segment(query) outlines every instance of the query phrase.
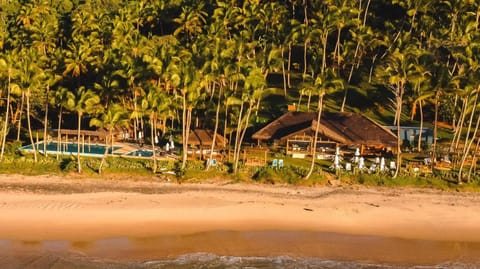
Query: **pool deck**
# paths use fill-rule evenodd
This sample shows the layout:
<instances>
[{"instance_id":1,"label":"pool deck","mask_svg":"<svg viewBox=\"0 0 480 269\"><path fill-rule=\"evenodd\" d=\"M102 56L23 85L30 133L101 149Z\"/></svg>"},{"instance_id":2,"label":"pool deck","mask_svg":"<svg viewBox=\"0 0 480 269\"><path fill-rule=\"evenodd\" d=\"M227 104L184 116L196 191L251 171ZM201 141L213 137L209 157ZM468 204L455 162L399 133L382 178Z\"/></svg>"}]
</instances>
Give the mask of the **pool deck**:
<instances>
[{"instance_id":1,"label":"pool deck","mask_svg":"<svg viewBox=\"0 0 480 269\"><path fill-rule=\"evenodd\" d=\"M126 155L131 152L141 149L139 146L134 144L117 142L117 143L113 144L120 147L119 149L113 151L113 154L122 156Z\"/></svg>"},{"instance_id":2,"label":"pool deck","mask_svg":"<svg viewBox=\"0 0 480 269\"><path fill-rule=\"evenodd\" d=\"M109 156L119 157L134 158L153 158L150 156L136 156L129 154L139 150L148 151L152 151L151 145L141 145L134 143L119 142L115 142L114 145L115 149ZM166 160L178 159L178 156L174 154L161 154L159 156L158 152L167 153L162 151L160 145L156 150L157 153L155 157L159 160L165 159ZM84 156L97 157L103 157L105 154L100 154L80 153ZM19 149L27 152L32 152L32 149L26 149L24 146ZM57 151L53 151L47 150L47 154L57 154ZM76 154L76 152L70 153L65 152L61 152L61 154L66 155ZM39 152L43 152L42 148L38 148ZM38 142L43 144L43 141ZM98 143L94 145L99 145Z\"/></svg>"}]
</instances>

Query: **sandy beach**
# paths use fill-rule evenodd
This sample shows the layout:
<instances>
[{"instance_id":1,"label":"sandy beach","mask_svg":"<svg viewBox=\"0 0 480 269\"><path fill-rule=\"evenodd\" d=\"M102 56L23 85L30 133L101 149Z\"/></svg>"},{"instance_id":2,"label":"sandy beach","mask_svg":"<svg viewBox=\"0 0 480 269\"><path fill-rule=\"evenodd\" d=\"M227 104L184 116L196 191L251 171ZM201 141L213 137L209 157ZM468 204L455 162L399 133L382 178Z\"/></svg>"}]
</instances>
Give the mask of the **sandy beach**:
<instances>
[{"instance_id":1,"label":"sandy beach","mask_svg":"<svg viewBox=\"0 0 480 269\"><path fill-rule=\"evenodd\" d=\"M186 253L205 252L223 255L285 255L402 263L433 264L459 258L471 261L480 256L480 216L479 212L480 194L449 192L435 190L371 188L357 186L311 187L278 186L222 182L203 184L179 184L156 180L118 180L49 176L0 175L0 251L0 263L15 255L25 250L52 249L81 252L81 254L119 260L143 260L175 257Z\"/></svg>"}]
</instances>

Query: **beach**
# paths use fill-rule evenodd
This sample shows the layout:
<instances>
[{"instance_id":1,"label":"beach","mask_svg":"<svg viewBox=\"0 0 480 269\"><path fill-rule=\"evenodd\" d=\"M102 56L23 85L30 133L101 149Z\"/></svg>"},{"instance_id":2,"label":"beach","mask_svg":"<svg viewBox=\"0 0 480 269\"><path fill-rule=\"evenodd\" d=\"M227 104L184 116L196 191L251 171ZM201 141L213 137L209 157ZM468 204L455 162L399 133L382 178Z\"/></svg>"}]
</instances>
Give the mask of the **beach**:
<instances>
[{"instance_id":1,"label":"beach","mask_svg":"<svg viewBox=\"0 0 480 269\"><path fill-rule=\"evenodd\" d=\"M479 194L420 189L378 188L347 185L302 187L239 183L217 180L199 184L168 182L162 179L116 179L50 175L44 176L0 175L0 257L0 261L12 268L21 263L22 257L44 257L46 252L58 255L74 255L123 262L169 259L192 253L207 253L230 256L278 256L318 258L393 264L438 264L451 261L476 262L480 254L480 216L479 212L480 198Z\"/></svg>"}]
</instances>

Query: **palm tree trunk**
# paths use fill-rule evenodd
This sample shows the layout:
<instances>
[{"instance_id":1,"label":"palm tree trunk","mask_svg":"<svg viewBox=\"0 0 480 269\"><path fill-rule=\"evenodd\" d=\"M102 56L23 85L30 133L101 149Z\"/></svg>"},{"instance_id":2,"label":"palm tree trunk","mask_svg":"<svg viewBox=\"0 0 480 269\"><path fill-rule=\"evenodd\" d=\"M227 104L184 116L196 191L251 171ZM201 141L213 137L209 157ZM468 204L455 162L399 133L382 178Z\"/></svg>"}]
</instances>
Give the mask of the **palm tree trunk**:
<instances>
[{"instance_id":1,"label":"palm tree trunk","mask_svg":"<svg viewBox=\"0 0 480 269\"><path fill-rule=\"evenodd\" d=\"M44 126L44 136L43 140L44 142L43 147L44 155L47 156L47 138L48 120L48 109L49 107L48 102L49 88L49 84L47 84L46 95L45 109Z\"/></svg>"},{"instance_id":2,"label":"palm tree trunk","mask_svg":"<svg viewBox=\"0 0 480 269\"><path fill-rule=\"evenodd\" d=\"M20 107L18 119L17 130L17 136L16 140L19 141L20 141L20 136L21 132L22 120L21 122L23 109L24 104L25 94L23 90L22 93Z\"/></svg>"},{"instance_id":3,"label":"palm tree trunk","mask_svg":"<svg viewBox=\"0 0 480 269\"><path fill-rule=\"evenodd\" d=\"M418 144L417 148L418 152L420 152L422 147L422 135L423 131L424 119L423 110L422 101L419 102L420 118L420 129L418 141Z\"/></svg>"},{"instance_id":4,"label":"palm tree trunk","mask_svg":"<svg viewBox=\"0 0 480 269\"><path fill-rule=\"evenodd\" d=\"M480 139L477 140L477 141L473 155L472 164L469 168L469 171L467 177L467 183L471 183L471 175L474 169L475 167L476 169L476 158L480 145Z\"/></svg>"},{"instance_id":5,"label":"palm tree trunk","mask_svg":"<svg viewBox=\"0 0 480 269\"><path fill-rule=\"evenodd\" d=\"M469 155L470 150L473 143L473 142L477 136L477 134L480 124L480 117L478 117L476 123L473 136L472 137L469 141L465 140L465 143L464 152L461 160L459 169L458 174L458 184L462 184L463 175L462 171L465 165L466 160ZM472 166L474 165L475 155L476 154L473 154L472 159ZM473 110L472 113L473 115Z\"/></svg>"},{"instance_id":6,"label":"palm tree trunk","mask_svg":"<svg viewBox=\"0 0 480 269\"><path fill-rule=\"evenodd\" d=\"M470 140L470 133L473 119L476 112L477 103L478 97L478 90L475 95L472 110L470 116L469 123L465 137L464 147L463 152L461 159L458 175L458 184L462 184L462 171L465 164L466 159L469 154L470 149L472 144L476 137L480 122L480 117L478 117L472 138Z\"/></svg>"},{"instance_id":7,"label":"palm tree trunk","mask_svg":"<svg viewBox=\"0 0 480 269\"><path fill-rule=\"evenodd\" d=\"M11 87L11 78L10 71L9 69L8 76L7 96L6 112L5 119L5 120L2 133L2 143L0 155L0 163L3 159L4 151L5 150L6 138L8 131L8 119L10 103Z\"/></svg>"},{"instance_id":8,"label":"palm tree trunk","mask_svg":"<svg viewBox=\"0 0 480 269\"><path fill-rule=\"evenodd\" d=\"M138 137L138 126L139 124L138 113L135 113L134 126L134 140L137 141ZM134 111L137 112L137 98L136 93L134 88L133 91L133 101Z\"/></svg>"},{"instance_id":9,"label":"palm tree trunk","mask_svg":"<svg viewBox=\"0 0 480 269\"><path fill-rule=\"evenodd\" d=\"M320 123L321 119L323 103L323 94L320 94L318 104L317 124L315 130L315 132L313 144L313 150L311 162L310 166L309 171L305 177L306 180L308 180L312 174L314 169L316 156L316 149L318 137Z\"/></svg>"},{"instance_id":10,"label":"palm tree trunk","mask_svg":"<svg viewBox=\"0 0 480 269\"><path fill-rule=\"evenodd\" d=\"M108 140L107 138L111 136L112 140L113 138L113 133L111 127L109 130L109 134L105 139L105 149L104 154L102 158L101 162L99 166L98 173L101 174L103 170L102 169L106 161L106 159L108 155ZM112 146L112 152L113 150L113 144ZM112 142L110 143L113 143L113 139Z\"/></svg>"},{"instance_id":11,"label":"palm tree trunk","mask_svg":"<svg viewBox=\"0 0 480 269\"><path fill-rule=\"evenodd\" d=\"M182 119L182 134L183 150L182 161L181 170L184 170L186 166L188 150L187 137L188 134L186 133L187 119L187 110L186 97L186 93L184 90L183 95L183 100Z\"/></svg>"},{"instance_id":12,"label":"palm tree trunk","mask_svg":"<svg viewBox=\"0 0 480 269\"><path fill-rule=\"evenodd\" d=\"M154 137L156 128L156 118L154 114L151 119L151 142L152 148L153 168L153 172L155 175L157 168L157 163L155 151L155 141Z\"/></svg>"},{"instance_id":13,"label":"palm tree trunk","mask_svg":"<svg viewBox=\"0 0 480 269\"><path fill-rule=\"evenodd\" d=\"M476 112L476 107L478 96L478 91L476 95L475 93L475 98L473 104L472 110L470 113L470 118L469 118L467 130L465 136L463 152L462 157L462 161L463 159L463 157L468 154L467 147L468 140L470 139L470 134L473 122L474 116ZM460 157L459 155L458 157ZM461 163L460 165L462 165ZM460 179L459 180L460 182Z\"/></svg>"},{"instance_id":14,"label":"palm tree trunk","mask_svg":"<svg viewBox=\"0 0 480 269\"><path fill-rule=\"evenodd\" d=\"M303 91L300 91L299 99L298 102L298 106L296 107L296 111L299 111L300 109L302 99L303 93Z\"/></svg>"},{"instance_id":15,"label":"palm tree trunk","mask_svg":"<svg viewBox=\"0 0 480 269\"><path fill-rule=\"evenodd\" d=\"M457 124L455 129L454 134L450 147L450 151L452 151L457 152L460 139L462 132L462 127L463 127L466 115L467 107L468 102L467 99L463 99L463 103L459 121Z\"/></svg>"},{"instance_id":16,"label":"palm tree trunk","mask_svg":"<svg viewBox=\"0 0 480 269\"><path fill-rule=\"evenodd\" d=\"M223 135L226 139L227 135L228 121L228 106L226 106L225 109L225 117L224 126ZM230 145L231 139L227 142L229 143L228 145L229 149L227 150L230 150ZM224 143L223 147L226 147L227 146L225 142L227 141L224 141Z\"/></svg>"},{"instance_id":17,"label":"palm tree trunk","mask_svg":"<svg viewBox=\"0 0 480 269\"><path fill-rule=\"evenodd\" d=\"M308 41L307 39L304 43L304 49L303 58L304 62L303 77L305 77L307 72L307 51L308 45Z\"/></svg>"},{"instance_id":18,"label":"palm tree trunk","mask_svg":"<svg viewBox=\"0 0 480 269\"><path fill-rule=\"evenodd\" d=\"M287 70L288 68L287 77L287 82L288 88L291 88L291 62L292 50L291 41L288 45L288 59Z\"/></svg>"},{"instance_id":19,"label":"palm tree trunk","mask_svg":"<svg viewBox=\"0 0 480 269\"><path fill-rule=\"evenodd\" d=\"M457 113L453 113L452 124L453 129L456 129L457 123ZM455 96L453 106L456 107L458 102L458 98L459 98L458 94L455 94Z\"/></svg>"},{"instance_id":20,"label":"palm tree trunk","mask_svg":"<svg viewBox=\"0 0 480 269\"><path fill-rule=\"evenodd\" d=\"M219 91L219 95L217 103L215 119L215 123L213 135L211 148L210 151L210 156L207 161L206 169L204 170L208 171L211 164L211 160L213 159L213 152L215 148L217 132L218 132L219 118L220 110L221 98L223 93L222 92L223 87L221 84Z\"/></svg>"},{"instance_id":21,"label":"palm tree trunk","mask_svg":"<svg viewBox=\"0 0 480 269\"><path fill-rule=\"evenodd\" d=\"M61 128L62 118L63 110L63 106L60 106L59 116L58 117L59 119L57 131L57 153L56 157L57 161L59 159L59 155L61 150L61 144L62 140L61 135Z\"/></svg>"},{"instance_id":22,"label":"palm tree trunk","mask_svg":"<svg viewBox=\"0 0 480 269\"><path fill-rule=\"evenodd\" d=\"M396 106L396 115L397 137L397 156L395 174L394 172L393 178L397 177L400 171L402 162L401 147L402 142L401 137L401 129L400 131L401 123L402 101L403 97L404 85L403 83L399 83L396 87L397 87Z\"/></svg>"},{"instance_id":23,"label":"palm tree trunk","mask_svg":"<svg viewBox=\"0 0 480 269\"><path fill-rule=\"evenodd\" d=\"M240 158L241 148L242 143L244 139L248 126L248 124L251 114L254 104L254 102L251 102L247 111L247 114L244 128L242 125L243 130L241 132L240 140L238 144L237 152L236 165L238 168L238 163Z\"/></svg>"},{"instance_id":24,"label":"palm tree trunk","mask_svg":"<svg viewBox=\"0 0 480 269\"><path fill-rule=\"evenodd\" d=\"M30 90L28 87L26 96L27 114L27 119L28 129L30 140L31 142L34 155L34 162L37 162L37 147L39 146L34 143L32 131L31 127L30 112Z\"/></svg>"},{"instance_id":25,"label":"palm tree trunk","mask_svg":"<svg viewBox=\"0 0 480 269\"><path fill-rule=\"evenodd\" d=\"M437 138L438 124L438 116L439 96L440 92L437 88L437 90L435 94L435 98L434 125L433 141L432 150L432 160L431 164L432 172L435 165L436 159Z\"/></svg>"},{"instance_id":26,"label":"palm tree trunk","mask_svg":"<svg viewBox=\"0 0 480 269\"><path fill-rule=\"evenodd\" d=\"M240 134L242 126L243 106L244 108L243 102L242 102L239 113L237 127L235 140L234 151L234 165L233 172L235 175L238 171L238 167L237 152L239 147Z\"/></svg>"},{"instance_id":27,"label":"palm tree trunk","mask_svg":"<svg viewBox=\"0 0 480 269\"><path fill-rule=\"evenodd\" d=\"M287 96L287 79L285 66L284 57L284 45L281 45L281 52L282 66L283 84L284 92L284 96Z\"/></svg>"},{"instance_id":28,"label":"palm tree trunk","mask_svg":"<svg viewBox=\"0 0 480 269\"><path fill-rule=\"evenodd\" d=\"M82 112L78 112L78 118L77 135L77 159L78 173L81 173L82 171L81 165L80 150L80 142L81 126Z\"/></svg>"},{"instance_id":29,"label":"palm tree trunk","mask_svg":"<svg viewBox=\"0 0 480 269\"><path fill-rule=\"evenodd\" d=\"M312 93L310 89L308 93L307 106L307 112L310 112L310 106Z\"/></svg>"}]
</instances>

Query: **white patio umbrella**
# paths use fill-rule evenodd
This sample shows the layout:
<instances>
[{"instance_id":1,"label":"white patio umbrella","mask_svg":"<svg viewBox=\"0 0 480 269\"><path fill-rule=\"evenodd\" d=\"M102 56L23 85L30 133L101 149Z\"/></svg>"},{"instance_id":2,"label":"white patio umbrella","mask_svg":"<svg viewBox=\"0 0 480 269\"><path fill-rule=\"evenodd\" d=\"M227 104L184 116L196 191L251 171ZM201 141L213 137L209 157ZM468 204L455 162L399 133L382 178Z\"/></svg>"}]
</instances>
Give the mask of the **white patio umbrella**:
<instances>
[{"instance_id":1,"label":"white patio umbrella","mask_svg":"<svg viewBox=\"0 0 480 269\"><path fill-rule=\"evenodd\" d=\"M334 158L334 166L335 170L339 168L340 166L340 160L338 155L336 154Z\"/></svg>"},{"instance_id":2,"label":"white patio umbrella","mask_svg":"<svg viewBox=\"0 0 480 269\"><path fill-rule=\"evenodd\" d=\"M358 163L359 161L360 153L360 149L358 148L356 148L354 160L355 163Z\"/></svg>"},{"instance_id":3,"label":"white patio umbrella","mask_svg":"<svg viewBox=\"0 0 480 269\"><path fill-rule=\"evenodd\" d=\"M361 169L365 168L364 158L362 156L361 158L360 156L359 161L358 167Z\"/></svg>"}]
</instances>

